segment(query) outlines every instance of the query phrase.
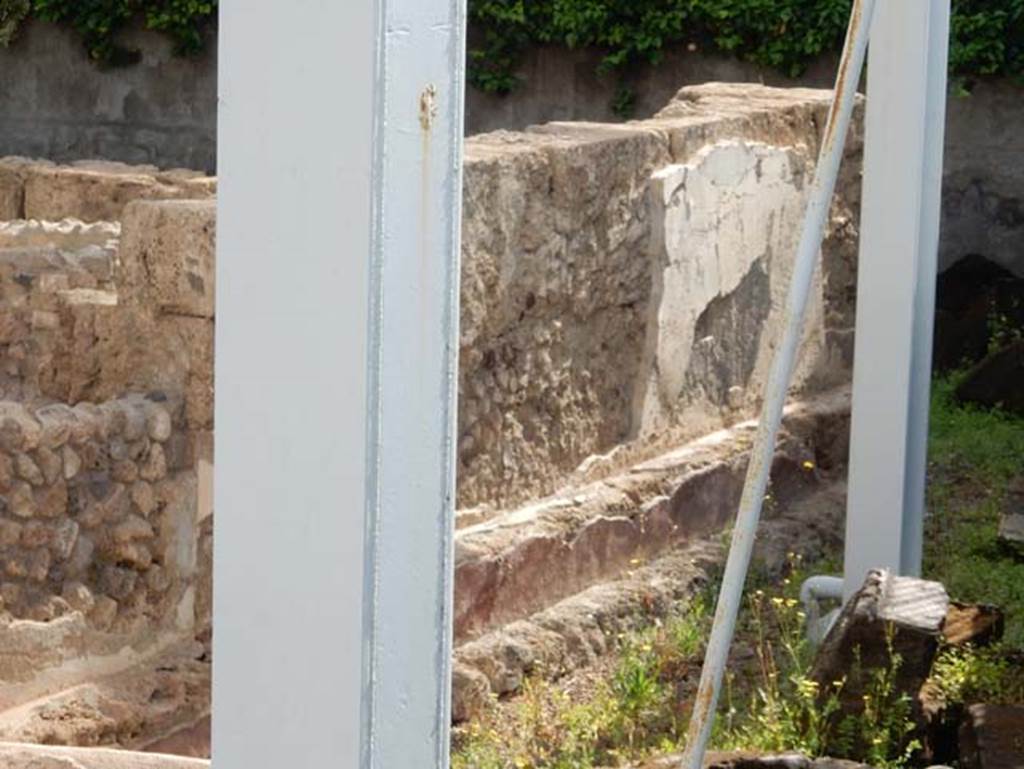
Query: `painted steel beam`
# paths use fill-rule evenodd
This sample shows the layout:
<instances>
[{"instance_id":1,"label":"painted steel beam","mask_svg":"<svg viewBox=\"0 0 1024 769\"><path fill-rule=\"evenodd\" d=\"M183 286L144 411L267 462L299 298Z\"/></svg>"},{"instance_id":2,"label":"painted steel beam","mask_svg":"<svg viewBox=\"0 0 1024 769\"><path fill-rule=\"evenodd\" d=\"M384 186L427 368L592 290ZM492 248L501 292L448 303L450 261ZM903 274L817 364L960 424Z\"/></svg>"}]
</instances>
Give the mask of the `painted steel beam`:
<instances>
[{"instance_id":1,"label":"painted steel beam","mask_svg":"<svg viewBox=\"0 0 1024 769\"><path fill-rule=\"evenodd\" d=\"M218 245L213 752L217 769L447 767L448 758L458 278L465 23L463 0L296 0L286 3L222 0L220 7L220 69Z\"/></svg>"},{"instance_id":2,"label":"painted steel beam","mask_svg":"<svg viewBox=\"0 0 1024 769\"><path fill-rule=\"evenodd\" d=\"M878 4L869 57L863 196L861 226L845 566L847 596L854 593L869 569L883 567L905 575L919 575L921 563L932 336L939 232L949 29L949 0L912 0Z\"/></svg>"}]
</instances>

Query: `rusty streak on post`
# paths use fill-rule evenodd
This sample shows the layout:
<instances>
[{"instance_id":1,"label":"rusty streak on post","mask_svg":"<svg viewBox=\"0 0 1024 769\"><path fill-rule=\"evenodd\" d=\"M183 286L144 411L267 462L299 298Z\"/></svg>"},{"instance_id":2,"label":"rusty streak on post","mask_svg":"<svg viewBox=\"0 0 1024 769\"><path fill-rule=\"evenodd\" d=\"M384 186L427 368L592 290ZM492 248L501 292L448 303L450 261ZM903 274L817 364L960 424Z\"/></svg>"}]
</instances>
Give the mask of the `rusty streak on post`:
<instances>
[{"instance_id":1,"label":"rusty streak on post","mask_svg":"<svg viewBox=\"0 0 1024 769\"><path fill-rule=\"evenodd\" d=\"M876 0L855 0L831 106L811 189L787 300L783 333L765 388L764 406L752 450L721 590L681 765L682 769L701 769L714 721L714 716L752 551L787 393L802 333L806 308L855 101L857 80L862 69Z\"/></svg>"}]
</instances>

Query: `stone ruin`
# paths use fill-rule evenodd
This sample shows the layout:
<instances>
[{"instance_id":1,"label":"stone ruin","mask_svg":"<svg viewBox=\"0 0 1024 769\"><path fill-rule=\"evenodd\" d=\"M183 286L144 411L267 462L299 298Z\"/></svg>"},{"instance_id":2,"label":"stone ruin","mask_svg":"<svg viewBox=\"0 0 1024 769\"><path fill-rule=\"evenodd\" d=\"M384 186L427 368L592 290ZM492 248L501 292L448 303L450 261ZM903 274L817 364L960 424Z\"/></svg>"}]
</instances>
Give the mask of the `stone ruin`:
<instances>
[{"instance_id":1,"label":"stone ruin","mask_svg":"<svg viewBox=\"0 0 1024 769\"><path fill-rule=\"evenodd\" d=\"M4 722L2 737L45 742L127 742L160 736L153 724L141 729L113 722L107 710L125 699L105 697L95 680L135 668L145 659L182 655L199 660L205 651L182 648L209 636L212 532L208 485L212 458L214 181L195 174L90 163L61 168L41 161L0 160L0 551L3 567L0 577L0 710L6 711L45 695L58 696L48 707L63 713L61 719L46 718L46 710ZM181 716L197 718L208 710L209 692L170 695Z\"/></svg>"},{"instance_id":2,"label":"stone ruin","mask_svg":"<svg viewBox=\"0 0 1024 769\"><path fill-rule=\"evenodd\" d=\"M455 716L465 718L485 694L512 692L528 672L584 665L608 647L608 638L640 613L661 611L694 587L722 550L706 539L727 524L739 496L751 428L773 343L830 93L715 84L685 88L653 119L622 125L567 123L473 137L466 143L458 465ZM212 517L215 180L189 172L91 162L66 166L9 157L0 161L0 590L0 741L148 748L208 715ZM846 460L862 129L856 120L834 205L798 368L796 390L775 464L773 492L781 508L824 483ZM766 546L782 552L808 527L825 539L836 520L783 511L769 516Z\"/></svg>"}]
</instances>

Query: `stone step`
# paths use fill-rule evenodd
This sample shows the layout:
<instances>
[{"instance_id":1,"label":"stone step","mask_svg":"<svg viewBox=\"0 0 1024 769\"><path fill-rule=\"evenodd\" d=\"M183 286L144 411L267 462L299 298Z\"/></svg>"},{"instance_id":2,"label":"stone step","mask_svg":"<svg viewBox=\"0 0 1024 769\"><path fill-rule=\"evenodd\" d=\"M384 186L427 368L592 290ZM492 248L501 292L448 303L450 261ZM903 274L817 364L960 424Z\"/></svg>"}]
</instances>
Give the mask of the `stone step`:
<instances>
[{"instance_id":1,"label":"stone step","mask_svg":"<svg viewBox=\"0 0 1024 769\"><path fill-rule=\"evenodd\" d=\"M638 559L651 559L668 550L725 528L736 513L756 422L749 421L705 437L617 474L457 531L455 571L455 636L463 644L499 627L542 610L597 583L618 577ZM849 392L845 388L788 406L773 466L771 495L765 509L767 514L818 487L826 469L845 465L848 442Z\"/></svg>"},{"instance_id":2,"label":"stone step","mask_svg":"<svg viewBox=\"0 0 1024 769\"><path fill-rule=\"evenodd\" d=\"M79 746L104 746L142 750L180 731L182 725L197 723L210 714L210 657L204 646L196 642L182 642L126 670L106 675L25 704L0 712L0 742Z\"/></svg>"},{"instance_id":3,"label":"stone step","mask_svg":"<svg viewBox=\"0 0 1024 769\"><path fill-rule=\"evenodd\" d=\"M453 680L453 717L457 722L471 718L488 698L517 692L525 677L533 675L553 678L590 665L614 647L620 634L675 612L684 611L687 604L723 567L727 549L719 533L712 532L675 547L657 559L634 564L620 576L592 586L526 618L520 619L456 647ZM782 574L792 552L810 561L841 546L845 505L845 482L833 480L790 502L779 504L759 527L754 561L769 574Z\"/></svg>"}]
</instances>

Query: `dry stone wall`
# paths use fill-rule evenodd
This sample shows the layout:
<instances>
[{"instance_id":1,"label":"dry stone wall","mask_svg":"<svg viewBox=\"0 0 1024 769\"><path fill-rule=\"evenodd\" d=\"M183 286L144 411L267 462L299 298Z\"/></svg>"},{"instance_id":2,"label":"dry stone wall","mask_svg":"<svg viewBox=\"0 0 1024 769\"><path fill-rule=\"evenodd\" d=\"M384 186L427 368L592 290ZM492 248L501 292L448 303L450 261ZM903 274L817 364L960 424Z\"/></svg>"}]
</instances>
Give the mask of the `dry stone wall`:
<instances>
[{"instance_id":1,"label":"dry stone wall","mask_svg":"<svg viewBox=\"0 0 1024 769\"><path fill-rule=\"evenodd\" d=\"M97 308L117 304L112 282L116 247L89 245L65 251L52 243L42 243L46 228L31 225L36 223L15 222L0 225L0 398L35 398L42 394L59 390L72 390L71 381L83 379L81 361L72 361L68 344L84 317L90 316ZM79 238L80 233L73 233L73 240Z\"/></svg>"},{"instance_id":2,"label":"dry stone wall","mask_svg":"<svg viewBox=\"0 0 1024 769\"><path fill-rule=\"evenodd\" d=\"M4 683L0 706L7 707L94 675L114 671L210 627L209 527L201 521L200 507L212 457L212 292L204 311L195 304L166 301L177 289L194 298L199 274L191 262L202 257L212 271L214 181L191 174L105 164L80 164L69 169L20 159L0 159L0 220L0 252L0 678ZM179 200L187 194L207 194L207 200Z\"/></svg>"},{"instance_id":3,"label":"dry stone wall","mask_svg":"<svg viewBox=\"0 0 1024 769\"><path fill-rule=\"evenodd\" d=\"M182 466L167 446L172 434L171 416L162 405L138 396L99 404L51 404L31 410L18 403L0 402L0 511L0 550L4 567L1 595L3 610L15 618L47 622L72 611L80 611L95 630L130 635L140 630L181 622L188 629L192 624L189 593L195 566L194 546L189 541L189 519L194 516L194 483L176 473Z\"/></svg>"}]
</instances>

